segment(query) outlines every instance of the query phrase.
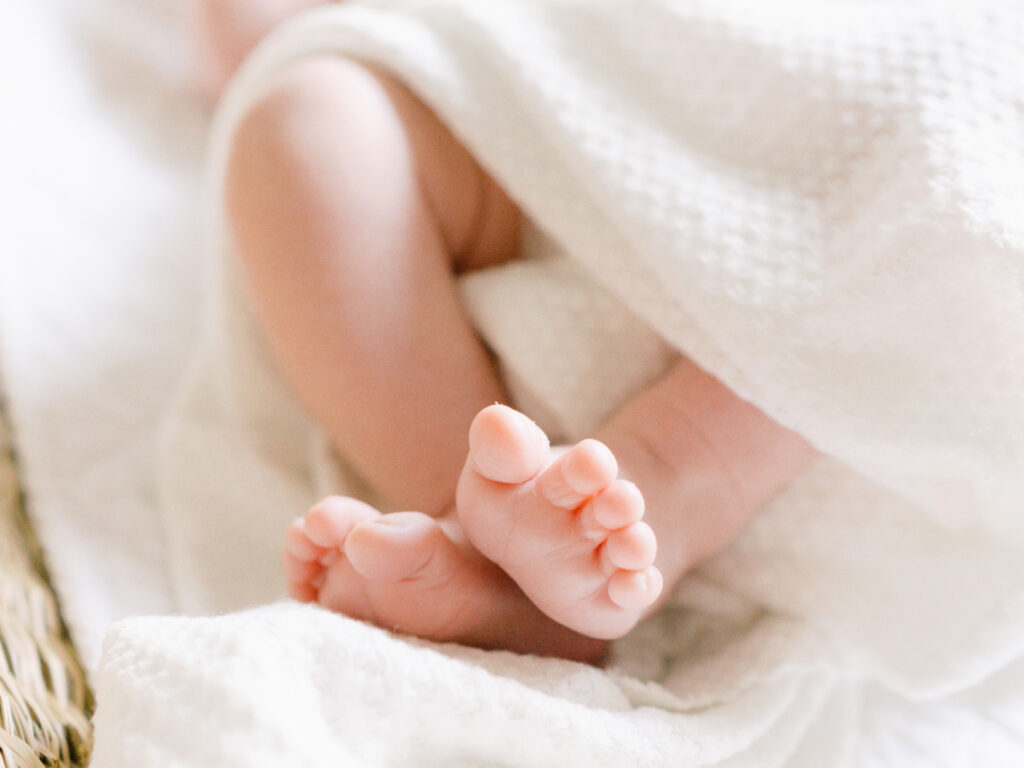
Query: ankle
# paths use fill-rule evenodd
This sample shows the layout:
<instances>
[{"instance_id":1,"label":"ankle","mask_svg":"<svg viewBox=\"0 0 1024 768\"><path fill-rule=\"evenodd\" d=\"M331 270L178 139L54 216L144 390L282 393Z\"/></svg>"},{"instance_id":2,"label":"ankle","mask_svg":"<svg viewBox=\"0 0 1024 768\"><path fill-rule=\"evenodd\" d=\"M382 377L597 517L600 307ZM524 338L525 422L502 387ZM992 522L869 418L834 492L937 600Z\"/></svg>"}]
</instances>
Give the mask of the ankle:
<instances>
[{"instance_id":1,"label":"ankle","mask_svg":"<svg viewBox=\"0 0 1024 768\"><path fill-rule=\"evenodd\" d=\"M654 530L660 543L657 563L669 584L699 562L716 553L733 540L759 509L818 455L798 434L786 429L685 358L617 414L598 435L619 459L621 475L635 482L644 495L648 511L645 518Z\"/></svg>"}]
</instances>

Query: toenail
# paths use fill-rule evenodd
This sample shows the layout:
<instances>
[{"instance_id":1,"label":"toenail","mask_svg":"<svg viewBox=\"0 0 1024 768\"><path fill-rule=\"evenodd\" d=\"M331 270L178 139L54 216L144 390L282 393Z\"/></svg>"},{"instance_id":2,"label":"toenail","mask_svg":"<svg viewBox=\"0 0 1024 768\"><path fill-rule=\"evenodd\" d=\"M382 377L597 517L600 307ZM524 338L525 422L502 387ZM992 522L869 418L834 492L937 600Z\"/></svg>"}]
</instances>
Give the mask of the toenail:
<instances>
[{"instance_id":1,"label":"toenail","mask_svg":"<svg viewBox=\"0 0 1024 768\"><path fill-rule=\"evenodd\" d=\"M535 430L537 430L535 423L523 414L517 411L513 411L515 425L520 437L523 441L531 439Z\"/></svg>"}]
</instances>

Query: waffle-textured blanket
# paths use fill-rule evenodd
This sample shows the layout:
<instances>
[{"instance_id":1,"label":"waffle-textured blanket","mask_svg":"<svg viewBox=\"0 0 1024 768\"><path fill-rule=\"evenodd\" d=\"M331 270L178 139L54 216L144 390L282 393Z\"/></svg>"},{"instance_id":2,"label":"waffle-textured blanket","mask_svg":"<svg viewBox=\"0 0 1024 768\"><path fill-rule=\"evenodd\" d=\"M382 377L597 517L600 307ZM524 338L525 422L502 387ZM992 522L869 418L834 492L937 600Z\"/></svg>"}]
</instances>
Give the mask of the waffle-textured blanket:
<instances>
[{"instance_id":1,"label":"waffle-textured blanket","mask_svg":"<svg viewBox=\"0 0 1024 768\"><path fill-rule=\"evenodd\" d=\"M318 53L354 56L392 70L434 108L523 208L536 230L527 260L465 279L464 300L527 408L547 427L571 439L584 434L681 351L784 424L802 433L826 455L768 507L734 546L685 581L668 609L616 646L614 674L564 663L409 643L335 615L282 605L223 618L130 620L113 629L98 673L97 764L254 765L626 765L759 766L1008 764L1024 759L1024 151L1024 13L1010 5L775 4L589 0L421 0L353 3L308 12L279 30L252 55L228 93L216 125L211 170L211 248L223 266L212 294L217 310L191 378L168 420L161 468L163 499L181 605L195 612L225 611L266 600L281 592L276 563L284 526L318 493L350 482L329 474L322 440L280 380L253 324L234 271L232 245L216 201L230 132L247 105L291 62Z\"/></svg>"}]
</instances>

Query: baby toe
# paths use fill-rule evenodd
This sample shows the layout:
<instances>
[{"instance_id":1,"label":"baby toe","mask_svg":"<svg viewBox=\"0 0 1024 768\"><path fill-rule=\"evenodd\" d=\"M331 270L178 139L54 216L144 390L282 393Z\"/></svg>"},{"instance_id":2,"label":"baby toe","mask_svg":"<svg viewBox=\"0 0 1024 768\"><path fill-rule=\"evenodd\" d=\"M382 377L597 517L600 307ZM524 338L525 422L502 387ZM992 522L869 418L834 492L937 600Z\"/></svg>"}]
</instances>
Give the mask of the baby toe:
<instances>
[{"instance_id":1,"label":"baby toe","mask_svg":"<svg viewBox=\"0 0 1024 768\"><path fill-rule=\"evenodd\" d=\"M286 535L285 548L286 552L296 559L308 562L319 561L325 553L326 549L315 544L311 541L305 530L305 518L298 518L291 523Z\"/></svg>"},{"instance_id":2,"label":"baby toe","mask_svg":"<svg viewBox=\"0 0 1024 768\"><path fill-rule=\"evenodd\" d=\"M478 413L471 425L469 435L469 456L471 464L480 475L491 481L507 484L523 483L535 476L548 460L550 446L546 436L540 428L524 415L506 406L496 404L483 409Z\"/></svg>"},{"instance_id":3,"label":"baby toe","mask_svg":"<svg viewBox=\"0 0 1024 768\"><path fill-rule=\"evenodd\" d=\"M372 507L356 499L339 496L329 496L313 506L304 518L303 530L312 544L323 549L335 548L341 546L352 529L356 524L379 517L380 513Z\"/></svg>"},{"instance_id":4,"label":"baby toe","mask_svg":"<svg viewBox=\"0 0 1024 768\"><path fill-rule=\"evenodd\" d=\"M436 520L424 514L415 512L397 512L354 526L346 540L344 551L349 562L359 574L370 581L392 583L416 577L432 559L438 549L448 541Z\"/></svg>"},{"instance_id":5,"label":"baby toe","mask_svg":"<svg viewBox=\"0 0 1024 768\"><path fill-rule=\"evenodd\" d=\"M617 463L611 451L601 442L591 439L587 439L568 449L545 469L538 481L540 492L548 502L562 509L571 510L577 509L593 495L607 488L614 479L617 472Z\"/></svg>"},{"instance_id":6,"label":"baby toe","mask_svg":"<svg viewBox=\"0 0 1024 768\"><path fill-rule=\"evenodd\" d=\"M611 601L623 609L639 611L650 607L660 595L663 585L663 577L656 567L650 566L641 570L635 571L617 571L608 581L608 595Z\"/></svg>"},{"instance_id":7,"label":"baby toe","mask_svg":"<svg viewBox=\"0 0 1024 768\"><path fill-rule=\"evenodd\" d=\"M616 477L618 470L616 459L610 449L599 441L592 439L585 439L566 452L559 460L566 483L578 493L587 496L597 493L608 486Z\"/></svg>"},{"instance_id":8,"label":"baby toe","mask_svg":"<svg viewBox=\"0 0 1024 768\"><path fill-rule=\"evenodd\" d=\"M645 506L643 497L637 486L628 480L616 479L611 484L595 497L591 503L593 510L593 515L597 523L609 530L614 531L625 528L641 520L644 514Z\"/></svg>"},{"instance_id":9,"label":"baby toe","mask_svg":"<svg viewBox=\"0 0 1024 768\"><path fill-rule=\"evenodd\" d=\"M316 602L318 595L318 589L311 584L305 583L289 582L287 588L288 595L299 602L308 603Z\"/></svg>"},{"instance_id":10,"label":"baby toe","mask_svg":"<svg viewBox=\"0 0 1024 768\"><path fill-rule=\"evenodd\" d=\"M638 522L625 528L609 534L604 546L604 554L609 564L615 568L631 571L636 571L644 568L652 564L656 556L657 544L655 536L652 530L646 523Z\"/></svg>"},{"instance_id":11,"label":"baby toe","mask_svg":"<svg viewBox=\"0 0 1024 768\"><path fill-rule=\"evenodd\" d=\"M286 549L282 556L282 567L285 574L288 595L301 602L309 603L317 600L320 586L324 575L322 566L316 561L309 561L297 557Z\"/></svg>"},{"instance_id":12,"label":"baby toe","mask_svg":"<svg viewBox=\"0 0 1024 768\"><path fill-rule=\"evenodd\" d=\"M305 561L297 558L287 552L282 559L282 566L289 584L310 584L322 570L320 563L315 561Z\"/></svg>"}]
</instances>

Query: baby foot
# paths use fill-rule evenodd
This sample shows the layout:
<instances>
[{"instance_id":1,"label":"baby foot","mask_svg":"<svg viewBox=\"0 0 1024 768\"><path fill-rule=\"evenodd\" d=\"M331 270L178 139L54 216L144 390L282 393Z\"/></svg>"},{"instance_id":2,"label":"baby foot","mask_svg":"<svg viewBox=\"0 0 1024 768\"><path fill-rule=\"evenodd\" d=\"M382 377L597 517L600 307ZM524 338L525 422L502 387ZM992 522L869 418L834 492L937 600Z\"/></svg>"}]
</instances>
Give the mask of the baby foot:
<instances>
[{"instance_id":1,"label":"baby foot","mask_svg":"<svg viewBox=\"0 0 1024 768\"><path fill-rule=\"evenodd\" d=\"M561 453L553 452L544 433L530 420L510 408L495 404L478 413L470 430L470 453L458 485L456 509L467 538L483 555L501 567L541 611L555 621L592 638L614 639L627 633L657 598L662 588L662 575L653 565L657 545L651 528L641 521L645 502L635 485L617 477L617 462L607 447L595 440L585 440Z\"/></svg>"},{"instance_id":2,"label":"baby foot","mask_svg":"<svg viewBox=\"0 0 1024 768\"><path fill-rule=\"evenodd\" d=\"M417 512L400 512L384 515L359 500L335 496L322 500L289 528L283 560L290 593L297 601L316 602L329 609L391 629L438 641L455 641L473 645L594 662L603 651L605 643L579 635L553 621L532 605L510 578L473 548L461 533L456 519L438 520Z\"/></svg>"}]
</instances>

